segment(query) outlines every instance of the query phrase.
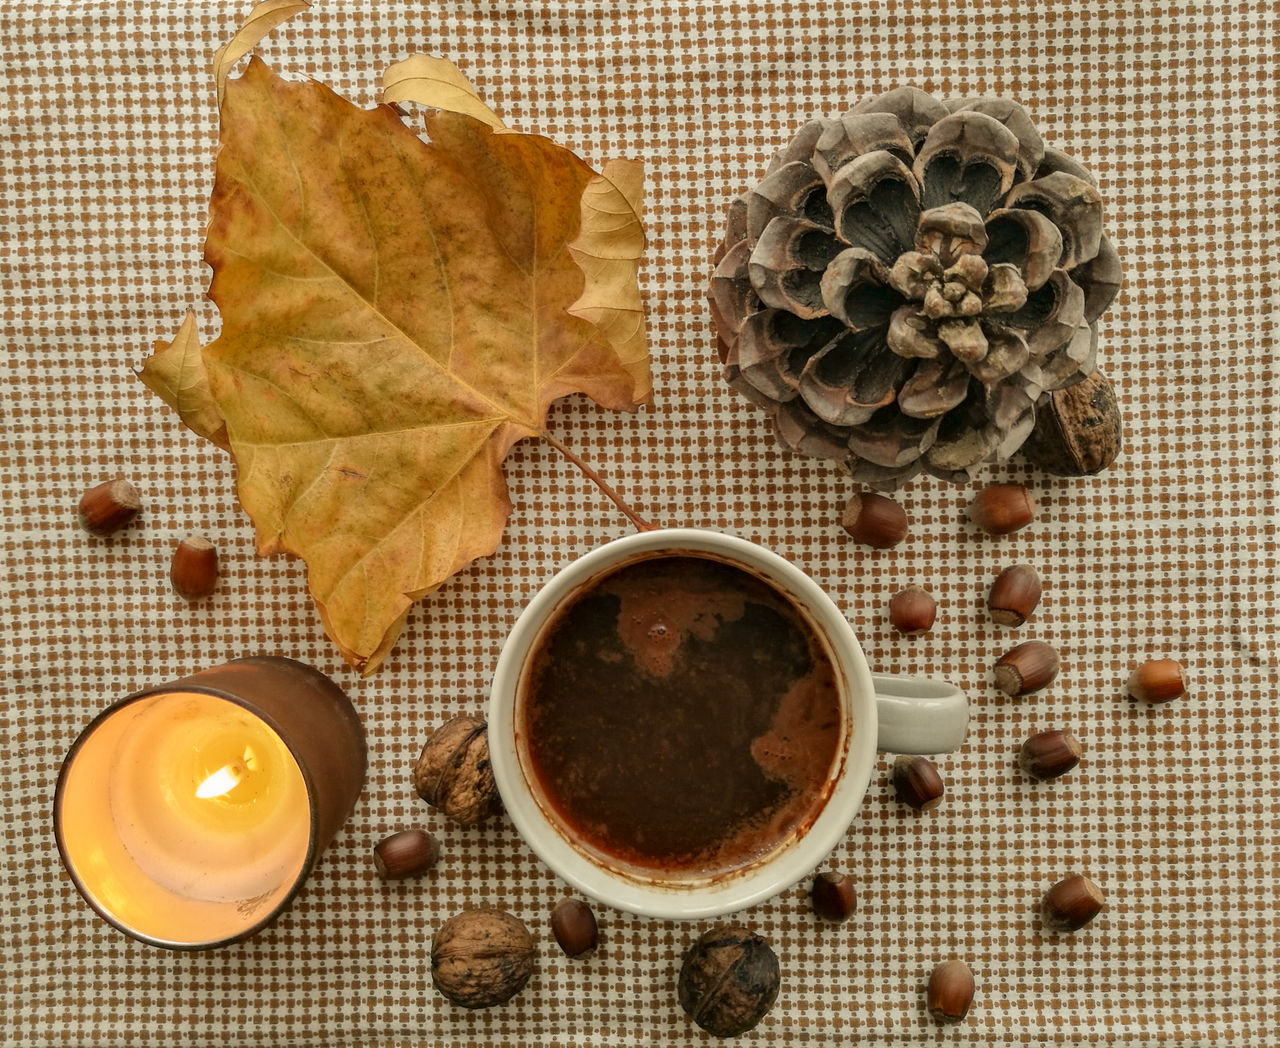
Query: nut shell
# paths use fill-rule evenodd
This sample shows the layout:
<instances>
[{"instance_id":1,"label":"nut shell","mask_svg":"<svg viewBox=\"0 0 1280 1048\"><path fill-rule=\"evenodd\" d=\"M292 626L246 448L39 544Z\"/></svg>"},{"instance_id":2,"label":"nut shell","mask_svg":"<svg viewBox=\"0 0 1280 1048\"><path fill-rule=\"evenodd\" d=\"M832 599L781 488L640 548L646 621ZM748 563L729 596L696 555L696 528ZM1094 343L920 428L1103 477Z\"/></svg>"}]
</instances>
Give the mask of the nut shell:
<instances>
[{"instance_id":1,"label":"nut shell","mask_svg":"<svg viewBox=\"0 0 1280 1048\"><path fill-rule=\"evenodd\" d=\"M931 973L926 992L926 1007L935 1020L946 1023L959 1022L965 1018L971 1005L975 990L975 981L971 970L965 962L958 960L950 960L938 964Z\"/></svg>"},{"instance_id":2,"label":"nut shell","mask_svg":"<svg viewBox=\"0 0 1280 1048\"><path fill-rule=\"evenodd\" d=\"M865 492L853 496L846 505L841 524L852 539L870 547L881 549L893 547L905 538L909 529L908 517L901 506L889 497L871 492Z\"/></svg>"},{"instance_id":3,"label":"nut shell","mask_svg":"<svg viewBox=\"0 0 1280 1048\"><path fill-rule=\"evenodd\" d=\"M944 784L936 765L927 757L916 755L901 755L896 758L891 770L891 779L898 800L919 811L932 810L940 804L945 792Z\"/></svg>"},{"instance_id":4,"label":"nut shell","mask_svg":"<svg viewBox=\"0 0 1280 1048\"><path fill-rule=\"evenodd\" d=\"M396 832L382 840L373 848L373 861L379 876L385 880L399 880L424 874L438 862L441 852L441 844L435 837L419 829Z\"/></svg>"},{"instance_id":5,"label":"nut shell","mask_svg":"<svg viewBox=\"0 0 1280 1048\"><path fill-rule=\"evenodd\" d=\"M1025 740L1020 749L1019 764L1024 772L1040 781L1051 780L1065 774L1078 765L1083 752L1082 744L1069 732L1061 730L1052 730L1038 733Z\"/></svg>"},{"instance_id":6,"label":"nut shell","mask_svg":"<svg viewBox=\"0 0 1280 1048\"><path fill-rule=\"evenodd\" d=\"M937 608L937 601L920 586L909 586L895 594L889 601L888 612L891 625L905 636L917 636L928 632L936 622Z\"/></svg>"},{"instance_id":7,"label":"nut shell","mask_svg":"<svg viewBox=\"0 0 1280 1048\"><path fill-rule=\"evenodd\" d=\"M1073 874L1056 883L1046 892L1041 905L1041 917L1048 930L1059 932L1069 932L1079 930L1095 918L1102 910L1105 899L1102 889L1085 875Z\"/></svg>"},{"instance_id":8,"label":"nut shell","mask_svg":"<svg viewBox=\"0 0 1280 1048\"><path fill-rule=\"evenodd\" d=\"M100 537L110 535L131 523L139 513L141 505L139 493L130 482L121 477L97 485L84 492L77 505L77 518L81 528L88 533Z\"/></svg>"},{"instance_id":9,"label":"nut shell","mask_svg":"<svg viewBox=\"0 0 1280 1048\"><path fill-rule=\"evenodd\" d=\"M1060 669L1060 661L1057 651L1046 642L1031 640L1015 646L998 660L994 668L994 677L997 688L1012 697L1019 697L1045 688L1055 679Z\"/></svg>"},{"instance_id":10,"label":"nut shell","mask_svg":"<svg viewBox=\"0 0 1280 1048\"><path fill-rule=\"evenodd\" d=\"M760 935L741 925L721 924L703 933L686 954L678 979L678 995L681 1006L699 1027L715 1036L728 1037L739 1035L755 1027L763 1018L776 999L781 984L778 959L768 944Z\"/></svg>"},{"instance_id":11,"label":"nut shell","mask_svg":"<svg viewBox=\"0 0 1280 1048\"><path fill-rule=\"evenodd\" d=\"M842 922L850 918L856 911L856 893L852 880L847 875L831 871L824 871L814 878L810 895L812 907L816 915L825 920L835 922Z\"/></svg>"},{"instance_id":12,"label":"nut shell","mask_svg":"<svg viewBox=\"0 0 1280 1048\"><path fill-rule=\"evenodd\" d=\"M533 938L526 926L511 914L495 909L482 908L464 911L447 920L436 932L431 941L430 956L432 981L437 990L453 1003L468 1009L485 1008L505 1003L525 986L534 971L535 951Z\"/></svg>"},{"instance_id":13,"label":"nut shell","mask_svg":"<svg viewBox=\"0 0 1280 1048\"><path fill-rule=\"evenodd\" d=\"M1015 564L1003 570L993 583L989 591L987 604L991 619L1000 625L1015 628L1024 624L1038 605L1042 594L1042 582L1034 568L1025 564Z\"/></svg>"},{"instance_id":14,"label":"nut shell","mask_svg":"<svg viewBox=\"0 0 1280 1048\"><path fill-rule=\"evenodd\" d=\"M415 765L413 776L415 788L422 799L451 819L463 825L475 825L499 808L499 797L489 757L486 722L483 718L463 715L451 719L430 735Z\"/></svg>"},{"instance_id":15,"label":"nut shell","mask_svg":"<svg viewBox=\"0 0 1280 1048\"><path fill-rule=\"evenodd\" d=\"M1141 664L1132 671L1127 686L1128 695L1142 701L1158 704L1182 697L1187 692L1187 678L1184 668L1178 661L1171 659L1154 659Z\"/></svg>"},{"instance_id":16,"label":"nut shell","mask_svg":"<svg viewBox=\"0 0 1280 1048\"><path fill-rule=\"evenodd\" d=\"M1028 525L1034 518L1034 503L1029 492L1019 483L991 484L979 491L970 505L970 518L977 527L988 534L995 536L1010 534Z\"/></svg>"},{"instance_id":17,"label":"nut shell","mask_svg":"<svg viewBox=\"0 0 1280 1048\"><path fill-rule=\"evenodd\" d=\"M1075 385L1044 394L1036 404L1034 429L1019 451L1027 460L1049 473L1064 476L1083 476L1097 474L1110 466L1120 454L1123 443L1121 415L1112 385L1099 369Z\"/></svg>"},{"instance_id":18,"label":"nut shell","mask_svg":"<svg viewBox=\"0 0 1280 1048\"><path fill-rule=\"evenodd\" d=\"M570 958L583 958L594 952L598 944L598 925L593 911L586 902L575 898L566 898L556 905L551 917L552 931L560 948Z\"/></svg>"},{"instance_id":19,"label":"nut shell","mask_svg":"<svg viewBox=\"0 0 1280 1048\"><path fill-rule=\"evenodd\" d=\"M170 569L170 579L175 592L185 600L194 601L209 597L216 587L218 576L218 559L216 550L209 539L199 536L191 536L182 540L173 552Z\"/></svg>"}]
</instances>

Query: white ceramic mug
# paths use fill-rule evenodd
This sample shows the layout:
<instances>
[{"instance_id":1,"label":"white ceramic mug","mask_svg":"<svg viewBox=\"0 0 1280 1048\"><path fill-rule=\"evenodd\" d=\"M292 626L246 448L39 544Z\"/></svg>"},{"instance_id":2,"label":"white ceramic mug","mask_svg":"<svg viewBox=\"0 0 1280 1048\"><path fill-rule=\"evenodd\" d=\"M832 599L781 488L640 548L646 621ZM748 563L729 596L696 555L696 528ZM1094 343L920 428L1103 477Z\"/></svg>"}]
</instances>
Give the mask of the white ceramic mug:
<instances>
[{"instance_id":1,"label":"white ceramic mug","mask_svg":"<svg viewBox=\"0 0 1280 1048\"><path fill-rule=\"evenodd\" d=\"M489 745L495 779L507 811L521 837L547 865L574 888L598 902L639 915L670 919L699 919L721 915L764 901L810 875L844 836L868 788L879 750L901 753L941 753L959 749L965 738L969 710L965 693L944 682L872 674L849 622L818 584L787 560L742 538L709 530L682 528L641 532L607 543L568 565L538 592L519 617L498 659L489 702ZM829 775L827 800L807 826L749 865L703 878L683 873L673 879L611 863L581 845L540 796L519 729L519 702L530 658L557 612L597 580L630 561L657 556L700 556L741 568L766 582L786 597L823 641L833 663L844 721L841 749Z\"/></svg>"}]
</instances>

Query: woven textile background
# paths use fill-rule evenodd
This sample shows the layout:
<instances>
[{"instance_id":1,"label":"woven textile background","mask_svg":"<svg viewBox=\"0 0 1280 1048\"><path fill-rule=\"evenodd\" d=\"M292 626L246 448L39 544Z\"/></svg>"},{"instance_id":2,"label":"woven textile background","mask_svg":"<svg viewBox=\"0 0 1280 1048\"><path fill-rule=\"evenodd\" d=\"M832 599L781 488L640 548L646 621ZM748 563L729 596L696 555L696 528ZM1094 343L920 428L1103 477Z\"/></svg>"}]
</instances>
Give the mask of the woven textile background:
<instances>
[{"instance_id":1,"label":"woven textile background","mask_svg":"<svg viewBox=\"0 0 1280 1048\"><path fill-rule=\"evenodd\" d=\"M373 105L386 66L419 50L452 57L509 125L550 135L596 165L614 155L643 159L647 170L645 291L656 381L655 405L633 416L609 415L576 396L553 409L550 426L654 520L732 529L790 557L826 587L853 622L878 668L948 677L970 693L975 711L967 747L939 761L949 791L940 809L920 817L896 804L879 769L860 815L828 863L854 876L860 911L844 926L819 926L801 886L740 916L772 942L784 971L780 999L748 1044L1261 1045L1280 1037L1276 598L1276 335L1280 5L1265 2L1012 4L448 3L317 1L259 49L278 70L317 77L360 105ZM553 448L523 443L506 465L516 509L499 552L464 571L416 610L384 670L367 681L346 668L320 628L299 561L257 559L228 458L187 431L132 375L156 339L172 337L189 305L216 332L201 250L218 133L209 61L250 5L169 0L44 5L0 0L0 309L4 345L0 731L3 735L0 1042L13 1045L681 1045L707 1042L674 999L679 959L700 928L599 910L603 946L585 963L565 960L549 934L548 913L566 891L501 818L465 831L432 814L413 792L408 771L429 730L455 713L481 710L496 656L521 606L560 565L626 530L625 522ZM1056 480L1016 462L989 475L1028 483L1040 504L1036 523L1008 539L987 539L965 521L971 489L917 479L899 497L913 519L910 539L886 553L852 545L837 523L852 486L829 466L780 451L762 414L722 384L704 295L725 208L803 121L902 83L947 96L998 93L1025 104L1047 141L1079 157L1099 178L1126 285L1103 323L1102 363L1125 405L1126 451L1097 479ZM323 669L350 692L370 734L370 777L359 806L285 917L258 938L222 951L181 955L142 946L108 928L79 899L56 857L49 812L59 764L80 729L111 699L244 654L287 653ZM538 973L509 1005L473 1015L449 1005L431 989L426 954L431 931L458 909L497 904L526 920L539 937ZM1058 646L1065 670L1049 690L1015 702L992 688L990 666L1015 635L988 622L982 600L995 573L1018 560L1037 566L1047 586L1031 635ZM134 479L146 502L140 522L111 540L90 540L73 522L79 492L118 473ZM1075 937L1044 936L1034 913L1046 886L1079 870L1105 887L1108 909ZM442 837L446 858L429 878L388 886L376 879L369 850L382 835L418 824ZM207 533L222 551L224 576L212 600L189 607L170 593L166 566L174 541ZM934 963L956 955L971 963L979 988L969 1019L940 1034L923 1009L923 986ZM1061 781L1034 785L1014 764L1026 735L1061 726L1084 742L1085 762ZM1194 679L1189 698L1143 709L1122 695L1130 666L1152 655L1182 658ZM887 597L913 581L939 598L939 624L923 638L900 639L884 621Z\"/></svg>"}]
</instances>

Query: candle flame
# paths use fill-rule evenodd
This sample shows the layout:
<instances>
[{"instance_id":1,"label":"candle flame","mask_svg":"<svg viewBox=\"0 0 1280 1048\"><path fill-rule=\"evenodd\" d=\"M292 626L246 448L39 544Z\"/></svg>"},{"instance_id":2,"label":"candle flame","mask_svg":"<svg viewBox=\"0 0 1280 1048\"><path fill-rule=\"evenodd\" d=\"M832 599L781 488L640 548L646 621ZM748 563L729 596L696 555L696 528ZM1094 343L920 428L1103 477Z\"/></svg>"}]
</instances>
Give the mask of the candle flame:
<instances>
[{"instance_id":1,"label":"candle flame","mask_svg":"<svg viewBox=\"0 0 1280 1048\"><path fill-rule=\"evenodd\" d=\"M234 789L242 780L246 771L244 765L237 761L223 766L211 774L197 787L196 796L204 799L220 797Z\"/></svg>"}]
</instances>

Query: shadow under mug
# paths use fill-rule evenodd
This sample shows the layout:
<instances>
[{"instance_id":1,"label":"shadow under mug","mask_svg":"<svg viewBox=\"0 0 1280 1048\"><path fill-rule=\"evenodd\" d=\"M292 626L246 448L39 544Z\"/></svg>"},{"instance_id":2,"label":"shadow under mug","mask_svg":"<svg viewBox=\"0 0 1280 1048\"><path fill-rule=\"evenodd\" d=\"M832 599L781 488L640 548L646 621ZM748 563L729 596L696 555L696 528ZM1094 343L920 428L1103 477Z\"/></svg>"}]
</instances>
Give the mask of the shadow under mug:
<instances>
[{"instance_id":1,"label":"shadow under mug","mask_svg":"<svg viewBox=\"0 0 1280 1048\"><path fill-rule=\"evenodd\" d=\"M716 531L680 528L639 532L608 543L582 556L553 577L520 614L501 652L490 691L488 736L493 771L505 808L520 835L545 864L576 889L600 903L635 914L666 919L698 919L718 916L764 901L809 876L844 837L867 790L879 750L901 753L943 753L961 747L967 730L968 704L964 693L946 682L872 674L848 620L816 582L788 561L752 542ZM701 876L697 870L683 869L669 875L615 861L586 844L548 800L531 763L522 707L534 658L560 610L602 578L635 561L670 557L695 557L721 562L765 582L799 613L827 651L834 670L843 723L837 755L812 814L767 852L740 867Z\"/></svg>"},{"instance_id":2,"label":"shadow under mug","mask_svg":"<svg viewBox=\"0 0 1280 1048\"><path fill-rule=\"evenodd\" d=\"M347 695L318 670L287 658L263 656L239 659L126 697L100 713L83 731L65 758L57 784L53 812L57 846L75 887L95 911L122 932L151 945L180 950L210 949L244 940L271 924L287 907L328 844L351 815L365 779L367 756L364 729Z\"/></svg>"}]
</instances>

